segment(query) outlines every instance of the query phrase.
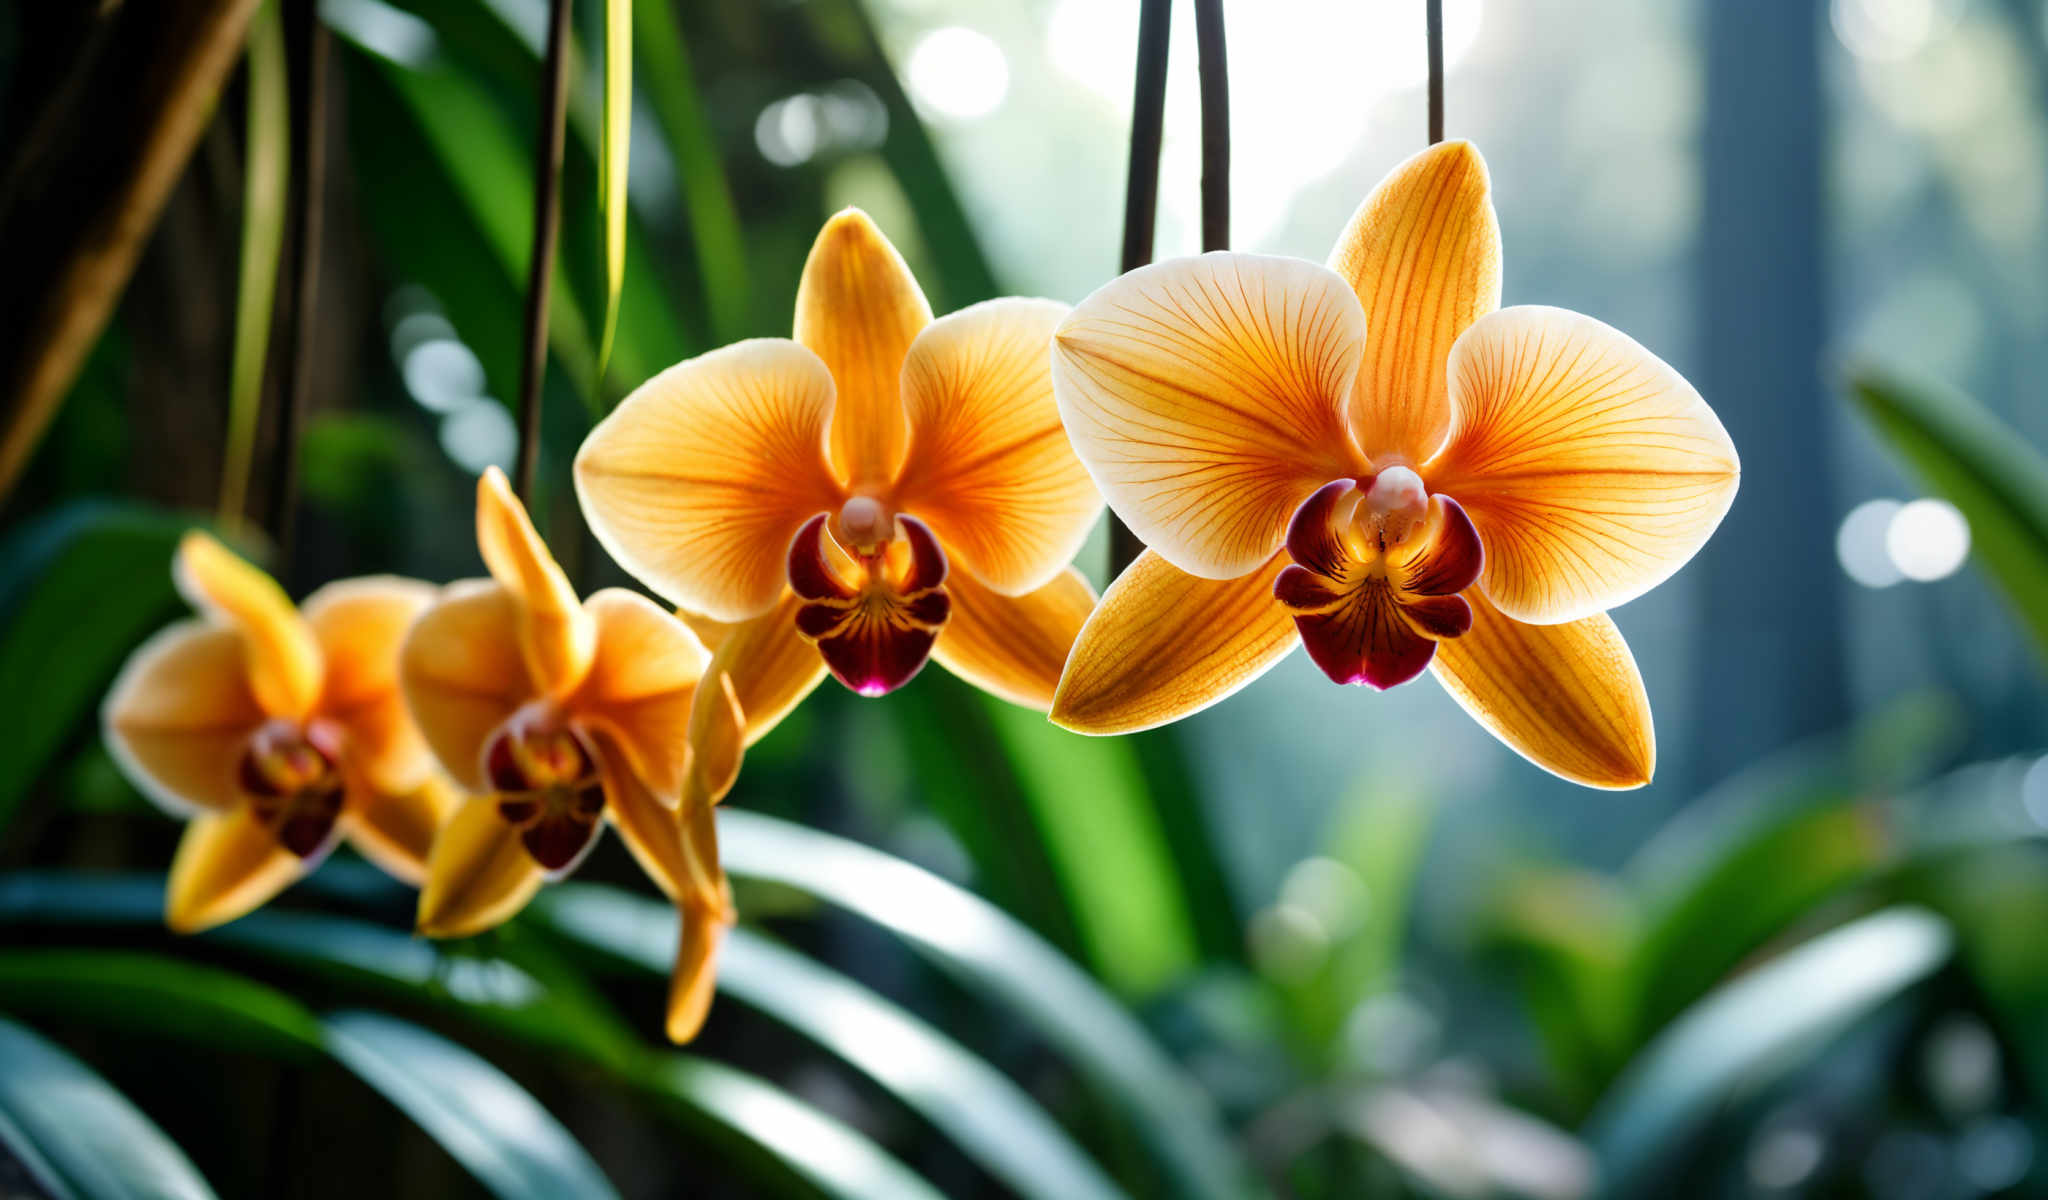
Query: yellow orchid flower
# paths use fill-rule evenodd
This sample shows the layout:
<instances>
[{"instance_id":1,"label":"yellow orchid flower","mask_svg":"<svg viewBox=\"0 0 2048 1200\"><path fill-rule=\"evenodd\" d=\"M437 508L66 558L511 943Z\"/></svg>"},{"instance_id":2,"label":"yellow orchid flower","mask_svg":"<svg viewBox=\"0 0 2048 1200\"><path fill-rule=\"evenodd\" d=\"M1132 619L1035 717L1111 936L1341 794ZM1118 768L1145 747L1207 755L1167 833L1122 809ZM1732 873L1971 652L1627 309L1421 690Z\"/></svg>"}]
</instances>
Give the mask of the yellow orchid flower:
<instances>
[{"instance_id":1,"label":"yellow orchid flower","mask_svg":"<svg viewBox=\"0 0 2048 1200\"><path fill-rule=\"evenodd\" d=\"M418 908L418 929L431 937L465 937L495 926L520 910L546 881L572 872L609 820L650 877L680 906L685 929L678 961L669 1031L681 1041L693 1034L709 1001L715 944L733 917L707 807L677 813L687 763L686 730L708 654L692 631L658 605L627 589L603 589L581 603L499 470L493 466L478 480L477 540L491 579L452 583L412 627L399 658L404 695L434 756L468 795L435 837Z\"/></svg>"},{"instance_id":2,"label":"yellow orchid flower","mask_svg":"<svg viewBox=\"0 0 2048 1200\"><path fill-rule=\"evenodd\" d=\"M1129 272L1082 301L1055 334L1053 380L1068 435L1111 507L1151 548L1111 586L1075 645L1051 713L1057 724L1088 733L1118 733L1176 720L1215 702L1262 674L1299 643L1334 681L1390 687L1428 668L1483 726L1542 768L1591 786L1638 787L1654 772L1654 739L1646 696L1631 654L1606 613L1674 574L1709 537L1733 500L1740 467L1721 423L1685 379L1630 338L1594 319L1556 308L1499 306L1501 251L1485 163L1468 142L1436 145L1399 166L1359 207L1325 267L1294 259L1217 252Z\"/></svg>"},{"instance_id":3,"label":"yellow orchid flower","mask_svg":"<svg viewBox=\"0 0 2048 1200\"><path fill-rule=\"evenodd\" d=\"M179 590L203 617L168 627L133 653L104 702L102 721L106 744L128 777L162 808L189 821L168 877L165 920L175 932L195 932L235 919L261 905L311 869L343 837L391 875L414 885L422 878L429 843L453 796L405 710L397 680L398 650L406 629L432 599L432 586L391 576L350 579L322 587L297 611L275 581L204 533L193 531L178 546L173 574Z\"/></svg>"},{"instance_id":4,"label":"yellow orchid flower","mask_svg":"<svg viewBox=\"0 0 2048 1200\"><path fill-rule=\"evenodd\" d=\"M811 250L796 299L794 339L747 340L678 364L642 385L591 433L575 460L575 479L583 510L598 540L629 573L685 610L715 649L711 675L730 682L745 720L744 730L725 728L716 696L701 700L692 742L722 796L741 747L763 735L829 671L861 695L881 695L909 681L930 657L993 695L1045 711L1074 636L1095 601L1091 587L1069 564L1099 514L1101 501L1062 433L1051 391L1046 347L1067 308L1051 301L1009 298L978 304L937 320L901 257L865 214L850 208L828 221Z\"/></svg>"}]
</instances>

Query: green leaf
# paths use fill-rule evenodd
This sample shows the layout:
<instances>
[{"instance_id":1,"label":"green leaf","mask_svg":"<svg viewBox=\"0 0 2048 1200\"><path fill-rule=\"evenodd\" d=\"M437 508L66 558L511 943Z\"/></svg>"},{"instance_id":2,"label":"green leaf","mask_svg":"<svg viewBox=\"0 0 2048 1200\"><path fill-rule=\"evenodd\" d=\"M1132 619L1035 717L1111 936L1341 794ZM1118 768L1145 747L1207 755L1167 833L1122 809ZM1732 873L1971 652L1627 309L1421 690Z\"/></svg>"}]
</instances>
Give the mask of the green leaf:
<instances>
[{"instance_id":1,"label":"green leaf","mask_svg":"<svg viewBox=\"0 0 2048 1200\"><path fill-rule=\"evenodd\" d=\"M842 1200L871 1200L877 1196L901 1200L945 1200L938 1191L871 1141L841 1122L742 1071L688 1055L676 1054L662 1057L644 1074L643 1085L662 1099L682 1102L697 1118L710 1117L742 1135L824 1195Z\"/></svg>"},{"instance_id":2,"label":"green leaf","mask_svg":"<svg viewBox=\"0 0 2048 1200\"><path fill-rule=\"evenodd\" d=\"M1658 1167L1730 1096L1781 1075L1864 1015L1928 977L1949 959L1954 941L1948 924L1923 908L1899 907L1861 918L1803 944L1729 982L1688 1010L1641 1054L1605 1096L1583 1131L1601 1163L1604 1194L1642 1195Z\"/></svg>"},{"instance_id":3,"label":"green leaf","mask_svg":"<svg viewBox=\"0 0 2048 1200\"><path fill-rule=\"evenodd\" d=\"M125 656L176 607L170 567L177 540L190 523L169 514L144 508L84 502L61 508L24 525L0 545L0 731L7 769L0 773L0 829L4 829L24 795L42 778L51 760L94 710Z\"/></svg>"},{"instance_id":4,"label":"green leaf","mask_svg":"<svg viewBox=\"0 0 2048 1200\"><path fill-rule=\"evenodd\" d=\"M319 1025L298 1002L269 987L220 970L144 953L104 950L50 949L0 952L0 1006L15 1012L91 1021L115 1028L148 1028L178 1039L218 1048L300 1059L317 1056L323 1048Z\"/></svg>"},{"instance_id":5,"label":"green leaf","mask_svg":"<svg viewBox=\"0 0 2048 1200\"><path fill-rule=\"evenodd\" d=\"M940 1032L857 983L745 928L732 931L720 955L718 990L794 1028L857 1068L949 1136L992 1176L1018 1195L1056 1200L1109 1200L1122 1194L1029 1096L995 1069ZM677 933L674 907L597 885L564 884L540 895L529 911L558 934L663 976L669 971Z\"/></svg>"},{"instance_id":6,"label":"green leaf","mask_svg":"<svg viewBox=\"0 0 2048 1200\"><path fill-rule=\"evenodd\" d=\"M2043 653L2048 655L2048 459L1982 406L1960 393L1905 381L1879 372L1864 370L1851 379L1854 397L1878 431L1933 489L1955 504L1970 523L1972 550L2006 594Z\"/></svg>"},{"instance_id":7,"label":"green leaf","mask_svg":"<svg viewBox=\"0 0 2048 1200\"><path fill-rule=\"evenodd\" d=\"M213 1192L181 1150L111 1085L68 1053L19 1025L0 1018L0 1138L38 1184L61 1200L212 1200Z\"/></svg>"},{"instance_id":8,"label":"green leaf","mask_svg":"<svg viewBox=\"0 0 2048 1200\"><path fill-rule=\"evenodd\" d=\"M266 357L275 308L275 296L288 204L290 168L289 102L284 31L280 3L270 0L252 18L247 39L247 108L242 227L228 416L217 516L225 528L237 528L244 519L258 417L261 410Z\"/></svg>"},{"instance_id":9,"label":"green leaf","mask_svg":"<svg viewBox=\"0 0 2048 1200\"><path fill-rule=\"evenodd\" d=\"M328 1015L323 1024L332 1055L408 1115L501 1200L556 1200L563 1197L614 1197L617 1192L581 1145L528 1093L496 1067L466 1049L420 1027L375 1012L349 1011Z\"/></svg>"},{"instance_id":10,"label":"green leaf","mask_svg":"<svg viewBox=\"0 0 2048 1200\"><path fill-rule=\"evenodd\" d=\"M774 882L833 903L890 930L965 985L1015 1012L1126 1114L1174 1180L1176 1194L1195 1197L1242 1197L1256 1188L1206 1093L1174 1064L1115 999L1034 934L999 909L916 866L861 845L772 818L727 808L720 813L720 838L725 867L732 875Z\"/></svg>"},{"instance_id":11,"label":"green leaf","mask_svg":"<svg viewBox=\"0 0 2048 1200\"><path fill-rule=\"evenodd\" d=\"M604 102L598 201L604 225L606 284L606 312L596 367L600 378L609 359L617 325L620 296L625 274L628 201L627 189L632 116L633 0L605 0Z\"/></svg>"},{"instance_id":12,"label":"green leaf","mask_svg":"<svg viewBox=\"0 0 2048 1200\"><path fill-rule=\"evenodd\" d=\"M1196 959L1194 934L1187 917L1189 905L1133 747L1124 740L1080 737L1050 724L1039 712L980 697L1045 840L1090 963L1114 988L1128 995L1148 995L1192 969Z\"/></svg>"}]
</instances>

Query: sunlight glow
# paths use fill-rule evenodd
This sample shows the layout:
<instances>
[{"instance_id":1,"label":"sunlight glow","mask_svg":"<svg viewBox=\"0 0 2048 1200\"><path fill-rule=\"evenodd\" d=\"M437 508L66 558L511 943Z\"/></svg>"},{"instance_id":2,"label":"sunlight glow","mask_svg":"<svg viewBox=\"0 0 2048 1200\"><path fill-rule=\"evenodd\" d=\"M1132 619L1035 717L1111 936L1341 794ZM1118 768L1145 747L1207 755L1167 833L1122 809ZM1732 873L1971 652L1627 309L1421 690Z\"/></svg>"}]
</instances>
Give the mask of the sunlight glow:
<instances>
[{"instance_id":1,"label":"sunlight glow","mask_svg":"<svg viewBox=\"0 0 2048 1200\"><path fill-rule=\"evenodd\" d=\"M1961 8L1960 0L1832 0L1831 19L1838 40L1857 58L1873 61L1895 61L1912 56L1956 24Z\"/></svg>"},{"instance_id":2,"label":"sunlight glow","mask_svg":"<svg viewBox=\"0 0 2048 1200\"><path fill-rule=\"evenodd\" d=\"M1967 558L1970 545L1970 528L1962 513L1946 501L1929 498L1914 501L1903 506L1892 519L1886 533L1886 547L1894 565L1906 578L1922 582L1939 580L1957 571Z\"/></svg>"},{"instance_id":3,"label":"sunlight glow","mask_svg":"<svg viewBox=\"0 0 2048 1200\"><path fill-rule=\"evenodd\" d=\"M1887 548L1887 533L1902 504L1892 499L1873 499L1860 504L1850 512L1840 525L1836 541L1837 557L1845 573L1859 585L1875 589L1889 587L1902 581L1904 576L1893 562Z\"/></svg>"},{"instance_id":4,"label":"sunlight glow","mask_svg":"<svg viewBox=\"0 0 2048 1200\"><path fill-rule=\"evenodd\" d=\"M999 107L1008 92L1009 70L1003 51L995 41L982 33L958 25L932 31L920 39L908 57L905 71L907 87L920 106L940 116L958 120L969 120L987 115Z\"/></svg>"}]
</instances>

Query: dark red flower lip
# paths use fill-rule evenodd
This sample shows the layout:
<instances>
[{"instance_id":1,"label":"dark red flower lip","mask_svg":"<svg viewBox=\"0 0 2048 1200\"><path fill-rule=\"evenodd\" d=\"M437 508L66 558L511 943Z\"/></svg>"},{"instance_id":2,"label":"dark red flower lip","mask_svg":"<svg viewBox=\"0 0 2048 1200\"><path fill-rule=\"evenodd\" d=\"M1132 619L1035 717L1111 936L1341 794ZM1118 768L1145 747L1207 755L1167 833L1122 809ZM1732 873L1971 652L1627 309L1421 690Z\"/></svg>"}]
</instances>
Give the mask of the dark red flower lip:
<instances>
[{"instance_id":1,"label":"dark red flower lip","mask_svg":"<svg viewBox=\"0 0 2048 1200\"><path fill-rule=\"evenodd\" d=\"M607 799L594 746L572 726L536 731L516 717L485 746L485 773L497 796L499 817L516 830L530 857L554 879L571 873L598 841ZM540 745L519 740L538 736Z\"/></svg>"},{"instance_id":2,"label":"dark red flower lip","mask_svg":"<svg viewBox=\"0 0 2048 1200\"><path fill-rule=\"evenodd\" d=\"M273 722L255 733L237 766L237 781L255 818L270 830L280 846L302 860L310 870L333 849L342 834L339 821L346 799L345 781L338 764L340 749L331 729L301 729L282 722Z\"/></svg>"},{"instance_id":3,"label":"dark red flower lip","mask_svg":"<svg viewBox=\"0 0 2048 1200\"><path fill-rule=\"evenodd\" d=\"M792 590L805 601L795 616L798 631L815 644L835 679L862 696L877 697L902 687L921 671L950 613L951 600L943 586L950 570L937 538L922 521L904 514L896 517L911 557L901 579L889 580L881 554L863 560L867 577L858 587L839 577L825 551L828 517L822 513L808 521L791 541L788 572Z\"/></svg>"}]
</instances>

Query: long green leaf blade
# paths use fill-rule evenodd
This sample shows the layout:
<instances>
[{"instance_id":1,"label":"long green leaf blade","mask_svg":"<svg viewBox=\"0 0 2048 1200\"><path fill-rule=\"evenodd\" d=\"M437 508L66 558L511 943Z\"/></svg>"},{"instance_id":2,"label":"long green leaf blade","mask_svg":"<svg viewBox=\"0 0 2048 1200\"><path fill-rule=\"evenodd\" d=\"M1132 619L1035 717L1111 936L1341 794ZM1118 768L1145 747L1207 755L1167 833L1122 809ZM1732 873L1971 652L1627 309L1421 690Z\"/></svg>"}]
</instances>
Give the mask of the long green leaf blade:
<instances>
[{"instance_id":1,"label":"long green leaf blade","mask_svg":"<svg viewBox=\"0 0 2048 1200\"><path fill-rule=\"evenodd\" d=\"M1586 1125L1585 1135L1603 1164L1603 1192L1613 1195L1637 1195L1660 1161L1736 1088L1796 1064L1798 1050L1821 1042L1933 973L1951 954L1954 939L1946 922L1922 908L1900 907L1864 917L1803 944L1720 988L1686 1012L1659 1037L1609 1092Z\"/></svg>"},{"instance_id":2,"label":"long green leaf blade","mask_svg":"<svg viewBox=\"0 0 2048 1200\"><path fill-rule=\"evenodd\" d=\"M2048 460L1982 406L1955 391L1910 383L1868 370L1852 379L1853 394L1878 431L1927 483L1961 510L1969 522L1973 550L2006 593L2043 653L2048 655Z\"/></svg>"},{"instance_id":3,"label":"long green leaf blade","mask_svg":"<svg viewBox=\"0 0 2048 1200\"><path fill-rule=\"evenodd\" d=\"M744 928L729 935L719 963L719 989L801 1032L859 1069L955 1140L977 1162L1019 1195L1047 1200L1112 1200L1122 1194L1029 1096L999 1072L943 1034L855 982ZM561 935L662 975L668 971L677 935L674 907L601 886L569 884L548 890L529 910Z\"/></svg>"},{"instance_id":4,"label":"long green leaf blade","mask_svg":"<svg viewBox=\"0 0 2048 1200\"><path fill-rule=\"evenodd\" d=\"M606 311L597 360L598 389L613 346L625 273L628 202L628 177L632 114L633 0L607 0L605 14L604 101L599 173L599 205L604 225L605 251Z\"/></svg>"},{"instance_id":5,"label":"long green leaf blade","mask_svg":"<svg viewBox=\"0 0 2048 1200\"><path fill-rule=\"evenodd\" d=\"M501 1200L556 1200L563 1197L616 1197L616 1191L582 1146L524 1088L476 1054L418 1026L374 1012L350 1011L329 1015L323 1023L332 1054L407 1114Z\"/></svg>"},{"instance_id":6,"label":"long green leaf blade","mask_svg":"<svg viewBox=\"0 0 2048 1200\"><path fill-rule=\"evenodd\" d=\"M285 41L280 3L273 0L260 8L250 24L247 48L247 110L242 227L229 400L229 415L217 515L224 526L233 529L243 520L251 471L287 208L290 170L289 115Z\"/></svg>"},{"instance_id":7,"label":"long green leaf blade","mask_svg":"<svg viewBox=\"0 0 2048 1200\"><path fill-rule=\"evenodd\" d=\"M1038 937L991 904L913 865L855 843L772 818L727 808L720 813L720 839L726 868L734 875L771 881L819 897L888 929L964 983L1017 1012L1101 1091L1117 1099L1173 1178L1177 1195L1238 1198L1254 1190L1253 1180L1207 1096L1160 1049L1116 1000Z\"/></svg>"},{"instance_id":8,"label":"long green leaf blade","mask_svg":"<svg viewBox=\"0 0 2048 1200\"><path fill-rule=\"evenodd\" d=\"M25 1028L0 1017L0 1138L46 1190L64 1200L213 1200L214 1193L180 1149L110 1084L63 1050Z\"/></svg>"}]
</instances>

